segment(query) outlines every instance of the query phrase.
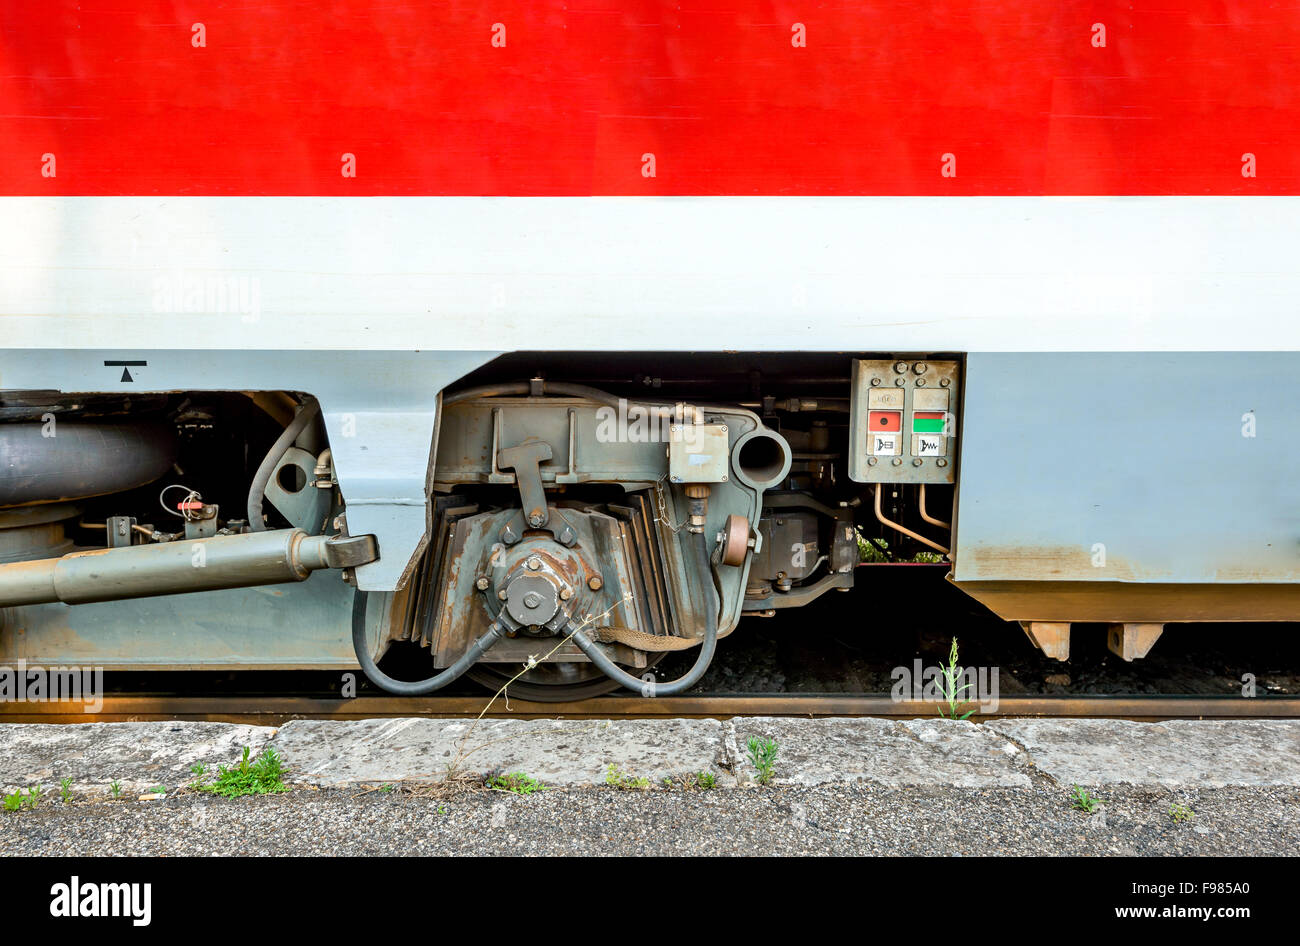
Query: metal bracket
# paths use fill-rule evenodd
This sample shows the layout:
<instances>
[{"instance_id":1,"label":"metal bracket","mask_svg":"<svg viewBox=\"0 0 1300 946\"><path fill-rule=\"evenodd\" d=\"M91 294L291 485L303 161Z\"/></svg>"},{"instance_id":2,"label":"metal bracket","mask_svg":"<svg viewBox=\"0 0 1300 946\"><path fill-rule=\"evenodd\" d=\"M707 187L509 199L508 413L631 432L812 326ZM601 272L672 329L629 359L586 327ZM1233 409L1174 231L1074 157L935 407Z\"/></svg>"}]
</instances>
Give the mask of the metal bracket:
<instances>
[{"instance_id":1,"label":"metal bracket","mask_svg":"<svg viewBox=\"0 0 1300 946\"><path fill-rule=\"evenodd\" d=\"M497 461L500 467L513 469L521 497L525 520L532 528L540 528L546 525L548 517L546 499L540 469L540 463L551 460L553 453L550 444L534 438L529 438L517 446L501 449L498 454Z\"/></svg>"},{"instance_id":2,"label":"metal bracket","mask_svg":"<svg viewBox=\"0 0 1300 946\"><path fill-rule=\"evenodd\" d=\"M548 516L541 526L531 528L542 528L549 532L558 543L566 547L572 547L577 542L577 532L557 508L550 506ZM500 535L502 542L507 545L514 545L522 539L525 531L532 526L527 525L522 510L517 510L502 528Z\"/></svg>"},{"instance_id":3,"label":"metal bracket","mask_svg":"<svg viewBox=\"0 0 1300 946\"><path fill-rule=\"evenodd\" d=\"M331 568L343 568L354 567L372 562L378 559L378 549L376 536L367 534L358 536L336 536L328 538L324 545L326 561Z\"/></svg>"}]
</instances>

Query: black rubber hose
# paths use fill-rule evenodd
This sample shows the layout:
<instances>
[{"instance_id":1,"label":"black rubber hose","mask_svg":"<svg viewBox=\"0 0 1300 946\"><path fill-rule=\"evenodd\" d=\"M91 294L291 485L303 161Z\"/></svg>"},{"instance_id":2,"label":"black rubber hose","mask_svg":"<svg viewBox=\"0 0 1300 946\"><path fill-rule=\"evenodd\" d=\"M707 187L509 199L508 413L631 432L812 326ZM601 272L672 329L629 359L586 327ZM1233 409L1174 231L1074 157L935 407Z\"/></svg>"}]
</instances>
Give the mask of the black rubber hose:
<instances>
[{"instance_id":1,"label":"black rubber hose","mask_svg":"<svg viewBox=\"0 0 1300 946\"><path fill-rule=\"evenodd\" d=\"M414 696L429 694L442 688L459 678L492 646L503 636L495 626L471 645L461 657L442 671L424 680L408 682L397 680L383 673L370 655L367 637L365 617L367 594L359 589L355 592L352 619L352 637L356 659L367 679L377 687L395 695Z\"/></svg>"},{"instance_id":2,"label":"black rubber hose","mask_svg":"<svg viewBox=\"0 0 1300 946\"><path fill-rule=\"evenodd\" d=\"M716 648L719 618L717 608L710 606L704 611L708 622L696 661L687 673L675 680L663 683L639 679L621 669L588 637L581 631L572 631L572 640L602 672L628 689L638 692L644 697L667 696L683 692L699 681L710 665ZM697 573L708 582L711 597L717 601L713 586L709 552L704 534L694 536L698 541L690 544L696 563Z\"/></svg>"},{"instance_id":3,"label":"black rubber hose","mask_svg":"<svg viewBox=\"0 0 1300 946\"><path fill-rule=\"evenodd\" d=\"M256 472L251 485L247 503L248 524L252 531L266 531L267 528L262 507L266 488L277 464L280 459L301 433L319 414L320 410L319 402L313 398L302 406L274 443Z\"/></svg>"}]
</instances>

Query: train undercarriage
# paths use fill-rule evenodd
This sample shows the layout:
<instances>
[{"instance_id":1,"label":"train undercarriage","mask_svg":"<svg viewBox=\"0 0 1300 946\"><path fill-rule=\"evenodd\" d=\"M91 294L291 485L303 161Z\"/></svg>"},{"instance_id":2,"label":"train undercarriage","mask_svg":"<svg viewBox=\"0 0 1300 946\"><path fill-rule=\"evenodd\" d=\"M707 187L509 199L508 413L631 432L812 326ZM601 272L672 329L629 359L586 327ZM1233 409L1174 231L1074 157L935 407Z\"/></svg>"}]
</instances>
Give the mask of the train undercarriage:
<instances>
[{"instance_id":1,"label":"train undercarriage","mask_svg":"<svg viewBox=\"0 0 1300 946\"><path fill-rule=\"evenodd\" d=\"M423 504L424 534L408 557L374 524L383 475L364 497L349 489L342 458L381 448L373 417L401 426L409 414L372 412L360 434L349 411L329 410L312 390L185 389L76 392L27 388L0 392L0 657L140 669L360 667L375 685L397 694L428 694L463 676L527 699L574 700L626 687L649 697L680 692L699 680L718 646L746 617L768 616L853 587L860 563L956 562L965 357L951 353L861 354L514 353L493 358L441 389L423 489L415 499L383 500L400 511ZM1078 620L1108 620L1113 650L1128 660L1146 655L1164 625L1140 604L1101 612L1084 602ZM1035 605L1002 616L1023 621L1029 639L1050 656L1067 659L1070 622ZM401 679L378 666L385 653L419 651L420 678ZM694 663L673 680L656 673L665 656L684 650ZM365 579L387 554L401 576L385 588Z\"/></svg>"}]
</instances>

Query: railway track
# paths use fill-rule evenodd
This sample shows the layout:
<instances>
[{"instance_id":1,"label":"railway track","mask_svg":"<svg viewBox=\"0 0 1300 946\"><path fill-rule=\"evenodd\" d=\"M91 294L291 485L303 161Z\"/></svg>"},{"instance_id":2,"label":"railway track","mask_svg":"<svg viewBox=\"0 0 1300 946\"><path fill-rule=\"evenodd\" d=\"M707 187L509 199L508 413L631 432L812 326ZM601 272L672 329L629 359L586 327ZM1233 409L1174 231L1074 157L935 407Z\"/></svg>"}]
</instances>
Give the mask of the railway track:
<instances>
[{"instance_id":1,"label":"railway track","mask_svg":"<svg viewBox=\"0 0 1300 946\"><path fill-rule=\"evenodd\" d=\"M433 717L600 718L725 718L735 716L871 716L909 718L937 716L939 707L933 702L892 700L888 695L816 694L767 694L763 695L691 695L657 699L611 696L570 703L544 703L499 699L492 703L484 696L407 698L383 696L363 696L351 699L299 696L214 696L126 695L105 697L98 713L86 713L78 703L0 703L0 723L62 723L193 720L275 725L297 718L346 720L382 717L429 716ZM1163 696L1017 696L1001 698L994 713L974 712L973 720L996 717L1085 717L1142 720L1197 719L1300 718L1300 698L1289 697Z\"/></svg>"}]
</instances>

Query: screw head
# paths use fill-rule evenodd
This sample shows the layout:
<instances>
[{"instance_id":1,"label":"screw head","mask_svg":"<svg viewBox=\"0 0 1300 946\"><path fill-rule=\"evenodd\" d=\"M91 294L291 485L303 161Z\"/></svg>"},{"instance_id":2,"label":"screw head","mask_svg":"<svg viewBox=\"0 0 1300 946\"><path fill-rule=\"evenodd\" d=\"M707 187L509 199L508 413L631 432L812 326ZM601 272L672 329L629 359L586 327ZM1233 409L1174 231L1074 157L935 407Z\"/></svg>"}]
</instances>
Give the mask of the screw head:
<instances>
[{"instance_id":1,"label":"screw head","mask_svg":"<svg viewBox=\"0 0 1300 946\"><path fill-rule=\"evenodd\" d=\"M559 596L561 600L567 601L571 599L573 595L573 591L570 587L566 586L560 590Z\"/></svg>"},{"instance_id":2,"label":"screw head","mask_svg":"<svg viewBox=\"0 0 1300 946\"><path fill-rule=\"evenodd\" d=\"M588 581L588 587L592 590L599 590L603 585L603 580L598 576L593 576Z\"/></svg>"},{"instance_id":3,"label":"screw head","mask_svg":"<svg viewBox=\"0 0 1300 946\"><path fill-rule=\"evenodd\" d=\"M477 589L481 591L487 590L490 584L489 579L480 575L476 580L475 584Z\"/></svg>"},{"instance_id":4,"label":"screw head","mask_svg":"<svg viewBox=\"0 0 1300 946\"><path fill-rule=\"evenodd\" d=\"M878 457L872 456L868 458L868 465L872 466L877 465L878 461Z\"/></svg>"},{"instance_id":5,"label":"screw head","mask_svg":"<svg viewBox=\"0 0 1300 946\"><path fill-rule=\"evenodd\" d=\"M872 377L870 383L871 387L879 386L881 382L881 379L877 377Z\"/></svg>"},{"instance_id":6,"label":"screw head","mask_svg":"<svg viewBox=\"0 0 1300 946\"><path fill-rule=\"evenodd\" d=\"M897 457L892 460L892 465L896 466L900 466L902 463L902 459Z\"/></svg>"},{"instance_id":7,"label":"screw head","mask_svg":"<svg viewBox=\"0 0 1300 946\"><path fill-rule=\"evenodd\" d=\"M928 365L922 361L914 365L914 370L917 375L923 375L928 369Z\"/></svg>"},{"instance_id":8,"label":"screw head","mask_svg":"<svg viewBox=\"0 0 1300 946\"><path fill-rule=\"evenodd\" d=\"M946 387L950 386L950 379L946 378L940 379L940 384L942 387Z\"/></svg>"},{"instance_id":9,"label":"screw head","mask_svg":"<svg viewBox=\"0 0 1300 946\"><path fill-rule=\"evenodd\" d=\"M894 364L894 368L895 372L899 374L907 373L908 367L907 363L901 361Z\"/></svg>"},{"instance_id":10,"label":"screw head","mask_svg":"<svg viewBox=\"0 0 1300 946\"><path fill-rule=\"evenodd\" d=\"M923 378L918 378L916 381L916 385L919 387L924 387L926 384L926 380Z\"/></svg>"},{"instance_id":11,"label":"screw head","mask_svg":"<svg viewBox=\"0 0 1300 946\"><path fill-rule=\"evenodd\" d=\"M500 589L497 594L498 599L504 601L507 599L508 595L507 591L504 589Z\"/></svg>"},{"instance_id":12,"label":"screw head","mask_svg":"<svg viewBox=\"0 0 1300 946\"><path fill-rule=\"evenodd\" d=\"M935 461L939 467L946 467L947 463L947 460L943 458L939 458Z\"/></svg>"},{"instance_id":13,"label":"screw head","mask_svg":"<svg viewBox=\"0 0 1300 946\"><path fill-rule=\"evenodd\" d=\"M914 458L911 464L915 467L918 467L922 465L923 461L919 458Z\"/></svg>"},{"instance_id":14,"label":"screw head","mask_svg":"<svg viewBox=\"0 0 1300 946\"><path fill-rule=\"evenodd\" d=\"M525 564L527 569L535 571L541 568L541 561L535 556L528 559Z\"/></svg>"},{"instance_id":15,"label":"screw head","mask_svg":"<svg viewBox=\"0 0 1300 946\"><path fill-rule=\"evenodd\" d=\"M526 608L533 609L537 608L542 602L542 598L539 593L530 591L523 596L522 602Z\"/></svg>"}]
</instances>

